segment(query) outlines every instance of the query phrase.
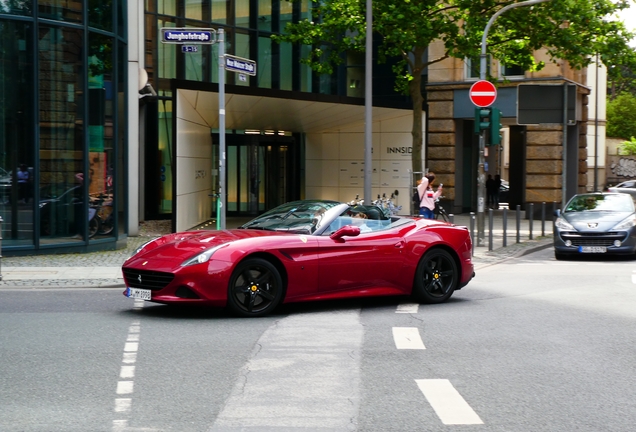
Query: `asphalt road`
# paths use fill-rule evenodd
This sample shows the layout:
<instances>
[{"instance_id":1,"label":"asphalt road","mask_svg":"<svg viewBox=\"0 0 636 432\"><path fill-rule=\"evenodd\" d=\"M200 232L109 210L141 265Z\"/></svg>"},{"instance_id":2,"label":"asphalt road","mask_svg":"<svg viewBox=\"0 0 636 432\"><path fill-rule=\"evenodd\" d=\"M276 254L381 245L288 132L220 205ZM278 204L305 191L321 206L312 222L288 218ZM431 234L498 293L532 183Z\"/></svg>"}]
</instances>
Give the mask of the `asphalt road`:
<instances>
[{"instance_id":1,"label":"asphalt road","mask_svg":"<svg viewBox=\"0 0 636 432\"><path fill-rule=\"evenodd\" d=\"M634 357L636 353L636 273L633 260L597 259L556 262L550 249L481 269L474 280L444 305L414 305L402 298L343 301L286 306L278 315L257 319L236 319L219 310L180 309L132 301L114 289L14 289L0 292L0 431L446 431L629 431L636 422Z\"/></svg>"}]
</instances>

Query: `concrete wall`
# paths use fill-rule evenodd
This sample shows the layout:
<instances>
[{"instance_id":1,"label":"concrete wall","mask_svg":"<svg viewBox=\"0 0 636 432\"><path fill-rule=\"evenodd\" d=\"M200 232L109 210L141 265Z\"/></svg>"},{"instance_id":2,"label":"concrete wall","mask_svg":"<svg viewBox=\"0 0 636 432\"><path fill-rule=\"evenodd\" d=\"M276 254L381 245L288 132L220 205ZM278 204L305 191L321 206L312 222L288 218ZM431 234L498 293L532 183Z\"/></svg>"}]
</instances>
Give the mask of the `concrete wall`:
<instances>
[{"instance_id":1,"label":"concrete wall","mask_svg":"<svg viewBox=\"0 0 636 432\"><path fill-rule=\"evenodd\" d=\"M352 200L358 195L363 199L364 185L364 125L321 133L306 134L306 167L305 198L330 199L348 202ZM373 122L372 153L373 172L372 179L372 199L376 199L378 194L386 194L388 198L396 189L399 193L395 204L404 206L401 214L409 214L412 164L412 112L408 111L386 120Z\"/></svg>"},{"instance_id":2,"label":"concrete wall","mask_svg":"<svg viewBox=\"0 0 636 432\"><path fill-rule=\"evenodd\" d=\"M176 231L184 231L210 219L212 210L213 200L208 195L212 193L212 185L211 176L213 151L212 147L211 128L196 111L186 98L181 93L177 91L177 143L187 143L187 145L176 145L176 170L177 174L176 207Z\"/></svg>"}]
</instances>

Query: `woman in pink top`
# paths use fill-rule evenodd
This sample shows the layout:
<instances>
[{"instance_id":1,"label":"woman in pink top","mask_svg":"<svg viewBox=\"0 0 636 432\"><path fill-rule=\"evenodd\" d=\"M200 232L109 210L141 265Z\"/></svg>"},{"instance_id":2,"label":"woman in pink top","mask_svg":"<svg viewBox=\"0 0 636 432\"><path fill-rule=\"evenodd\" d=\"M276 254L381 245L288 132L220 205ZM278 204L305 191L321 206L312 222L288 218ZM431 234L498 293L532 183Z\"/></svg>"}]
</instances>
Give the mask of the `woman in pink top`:
<instances>
[{"instance_id":1,"label":"woman in pink top","mask_svg":"<svg viewBox=\"0 0 636 432\"><path fill-rule=\"evenodd\" d=\"M419 214L422 217L429 219L434 219L435 200L442 194L442 185L439 185L436 191L433 191L432 185L435 179L435 174L429 171L421 180L417 188L420 199Z\"/></svg>"}]
</instances>

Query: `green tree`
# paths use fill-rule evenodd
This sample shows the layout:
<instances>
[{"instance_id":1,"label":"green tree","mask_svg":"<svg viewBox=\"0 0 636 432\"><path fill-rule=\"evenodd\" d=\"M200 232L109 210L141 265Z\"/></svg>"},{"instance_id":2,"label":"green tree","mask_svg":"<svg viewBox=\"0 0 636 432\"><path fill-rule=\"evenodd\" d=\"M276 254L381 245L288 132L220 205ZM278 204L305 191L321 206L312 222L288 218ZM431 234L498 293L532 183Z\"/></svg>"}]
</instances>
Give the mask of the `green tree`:
<instances>
[{"instance_id":1,"label":"green tree","mask_svg":"<svg viewBox=\"0 0 636 432\"><path fill-rule=\"evenodd\" d=\"M630 140L626 141L625 141L619 145L619 154L624 155L636 155L636 139L633 135Z\"/></svg>"},{"instance_id":2,"label":"green tree","mask_svg":"<svg viewBox=\"0 0 636 432\"><path fill-rule=\"evenodd\" d=\"M622 93L613 100L608 101L606 111L607 125L606 132L607 136L612 137L627 139L632 136L636 136L636 96L629 93Z\"/></svg>"},{"instance_id":3,"label":"green tree","mask_svg":"<svg viewBox=\"0 0 636 432\"><path fill-rule=\"evenodd\" d=\"M502 0L373 0L373 31L380 39L378 52L380 63L390 59L398 58L394 67L396 92L410 95L413 108L413 171L422 171L422 116L423 104L422 75L426 67L450 57L461 58L478 58L481 51L481 39L488 20L500 9L515 2ZM534 60L533 52L544 47L552 61L566 60L575 68L585 67L598 54L605 65L619 64L628 49L627 43L632 37L623 24L608 17L618 10L628 7L627 0L558 0L506 11L495 21L488 34L488 54L508 65L518 65L530 71L541 69L545 65ZM320 74L331 74L335 65L342 63L346 51L365 51L366 4L365 0L323 0L313 2L312 18L287 24L284 35L272 37L277 41L286 41L309 46L313 49L303 61ZM440 40L445 48L437 58L426 58L427 47L435 40Z\"/></svg>"}]
</instances>

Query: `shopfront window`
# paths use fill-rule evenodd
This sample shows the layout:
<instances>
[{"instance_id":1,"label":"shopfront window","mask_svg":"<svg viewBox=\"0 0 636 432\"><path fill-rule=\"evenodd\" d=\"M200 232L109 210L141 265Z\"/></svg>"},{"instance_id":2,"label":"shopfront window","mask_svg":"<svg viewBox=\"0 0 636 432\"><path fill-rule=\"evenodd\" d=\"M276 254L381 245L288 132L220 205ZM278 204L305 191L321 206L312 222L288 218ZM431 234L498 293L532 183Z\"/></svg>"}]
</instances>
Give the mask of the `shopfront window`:
<instances>
[{"instance_id":1,"label":"shopfront window","mask_svg":"<svg viewBox=\"0 0 636 432\"><path fill-rule=\"evenodd\" d=\"M88 18L89 26L104 30L113 31L113 0L88 0Z\"/></svg>"},{"instance_id":2,"label":"shopfront window","mask_svg":"<svg viewBox=\"0 0 636 432\"><path fill-rule=\"evenodd\" d=\"M85 93L83 82L84 72L80 46L83 39L83 32L78 29L49 27L42 26L39 30L38 54L40 83L39 92L40 177L38 186L40 190L40 227L42 244L77 241L82 241L88 230L88 211L86 185L89 176L85 169L83 97Z\"/></svg>"},{"instance_id":3,"label":"shopfront window","mask_svg":"<svg viewBox=\"0 0 636 432\"><path fill-rule=\"evenodd\" d=\"M0 36L3 44L0 50L0 215L3 219L2 234L4 245L32 245L34 240L34 176L33 125L33 80L31 54L33 47L31 23L17 22L0 20Z\"/></svg>"},{"instance_id":4,"label":"shopfront window","mask_svg":"<svg viewBox=\"0 0 636 432\"><path fill-rule=\"evenodd\" d=\"M114 235L114 221L113 206L115 197L113 188L114 154L114 102L113 93L114 89L113 76L113 38L90 32L89 37L88 64L88 128L89 150L88 176L84 179L88 188L89 210L89 237L95 239Z\"/></svg>"}]
</instances>

